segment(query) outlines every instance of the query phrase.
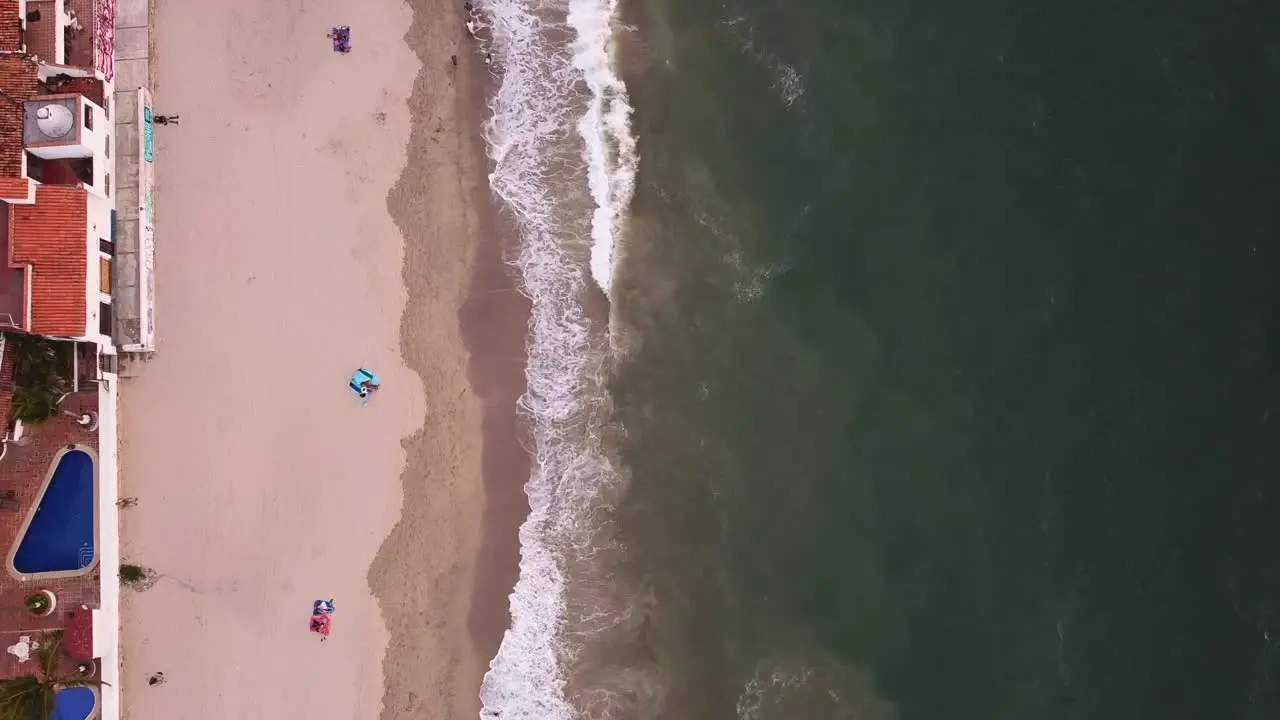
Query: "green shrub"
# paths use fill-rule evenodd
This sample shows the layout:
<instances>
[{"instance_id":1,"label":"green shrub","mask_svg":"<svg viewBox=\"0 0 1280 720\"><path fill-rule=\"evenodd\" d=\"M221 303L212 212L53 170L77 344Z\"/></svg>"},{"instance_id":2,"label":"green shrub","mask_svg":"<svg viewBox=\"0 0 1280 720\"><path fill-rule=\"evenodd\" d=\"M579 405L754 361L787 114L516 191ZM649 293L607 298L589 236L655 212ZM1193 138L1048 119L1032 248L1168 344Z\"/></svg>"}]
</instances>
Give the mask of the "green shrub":
<instances>
[{"instance_id":1,"label":"green shrub","mask_svg":"<svg viewBox=\"0 0 1280 720\"><path fill-rule=\"evenodd\" d=\"M41 615L47 612L50 607L50 602L48 596L43 593L34 593L26 598L25 605L27 611L35 615Z\"/></svg>"},{"instance_id":2,"label":"green shrub","mask_svg":"<svg viewBox=\"0 0 1280 720\"><path fill-rule=\"evenodd\" d=\"M58 354L54 343L44 338L12 334L6 336L5 351L14 353L14 394L12 408L13 418L26 423L42 423L57 413L58 402L67 390L67 385L60 372Z\"/></svg>"},{"instance_id":3,"label":"green shrub","mask_svg":"<svg viewBox=\"0 0 1280 720\"><path fill-rule=\"evenodd\" d=\"M147 569L137 565L129 564L121 564L119 572L119 576L121 581L126 584L133 584L141 582L147 579L149 575Z\"/></svg>"}]
</instances>

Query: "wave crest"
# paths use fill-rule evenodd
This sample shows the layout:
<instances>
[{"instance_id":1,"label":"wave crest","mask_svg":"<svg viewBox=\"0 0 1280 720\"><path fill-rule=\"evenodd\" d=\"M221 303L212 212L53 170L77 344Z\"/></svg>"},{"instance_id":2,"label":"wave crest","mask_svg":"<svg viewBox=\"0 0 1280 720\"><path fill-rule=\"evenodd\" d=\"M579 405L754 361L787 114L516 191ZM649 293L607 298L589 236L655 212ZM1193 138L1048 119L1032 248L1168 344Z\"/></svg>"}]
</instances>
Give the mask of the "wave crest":
<instances>
[{"instance_id":1,"label":"wave crest","mask_svg":"<svg viewBox=\"0 0 1280 720\"><path fill-rule=\"evenodd\" d=\"M528 340L527 391L519 402L534 441L531 477L525 487L531 511L520 530L520 577L510 597L512 621L481 688L482 718L562 720L577 714L566 697L567 670L583 640L569 629L571 576L592 558L591 543L600 525L595 512L619 477L602 446L599 432L608 415L603 379L607 347L605 329L587 311L594 284L607 293L612 279L615 249L634 188L637 159L625 86L613 70L612 35L618 0L480 0L490 51L501 75L483 131L492 165L490 187L512 213L519 236L519 252L513 260L532 305Z\"/></svg>"}]
</instances>

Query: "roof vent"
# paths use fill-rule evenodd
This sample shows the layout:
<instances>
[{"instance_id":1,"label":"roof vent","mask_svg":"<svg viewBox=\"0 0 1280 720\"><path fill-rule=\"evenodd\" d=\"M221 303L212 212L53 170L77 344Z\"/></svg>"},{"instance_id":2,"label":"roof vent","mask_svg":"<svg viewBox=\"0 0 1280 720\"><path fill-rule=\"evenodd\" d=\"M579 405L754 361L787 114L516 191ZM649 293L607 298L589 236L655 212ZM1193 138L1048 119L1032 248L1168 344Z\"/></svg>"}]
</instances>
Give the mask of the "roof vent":
<instances>
[{"instance_id":1,"label":"roof vent","mask_svg":"<svg viewBox=\"0 0 1280 720\"><path fill-rule=\"evenodd\" d=\"M59 104L48 104L37 109L36 114L37 126L42 134L50 138L61 138L67 136L75 127L75 117L69 108Z\"/></svg>"}]
</instances>

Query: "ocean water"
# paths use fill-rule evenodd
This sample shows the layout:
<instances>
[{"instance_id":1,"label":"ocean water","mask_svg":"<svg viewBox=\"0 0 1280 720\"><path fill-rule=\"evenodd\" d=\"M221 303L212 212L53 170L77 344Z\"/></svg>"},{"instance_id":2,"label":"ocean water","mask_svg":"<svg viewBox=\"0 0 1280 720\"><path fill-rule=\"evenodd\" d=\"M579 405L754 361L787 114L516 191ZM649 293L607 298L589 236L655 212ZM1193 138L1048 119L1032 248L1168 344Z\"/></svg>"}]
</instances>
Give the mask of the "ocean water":
<instances>
[{"instance_id":1,"label":"ocean water","mask_svg":"<svg viewBox=\"0 0 1280 720\"><path fill-rule=\"evenodd\" d=\"M515 266L531 299L529 390L522 402L535 458L511 626L481 690L485 717L706 719L1275 718L1280 712L1280 414L1280 203L1280 6L1256 2L1117 0L1111 3L788 0L483 0L484 34L500 77L485 130L494 167L491 184L521 232Z\"/></svg>"}]
</instances>

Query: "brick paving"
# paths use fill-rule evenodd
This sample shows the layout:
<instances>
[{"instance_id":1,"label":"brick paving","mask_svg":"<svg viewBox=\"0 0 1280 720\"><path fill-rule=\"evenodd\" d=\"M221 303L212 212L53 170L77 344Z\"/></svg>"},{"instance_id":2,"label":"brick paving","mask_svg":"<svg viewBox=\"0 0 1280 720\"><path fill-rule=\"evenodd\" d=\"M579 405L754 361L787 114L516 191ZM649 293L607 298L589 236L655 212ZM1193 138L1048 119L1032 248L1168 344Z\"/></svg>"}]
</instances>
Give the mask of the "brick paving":
<instances>
[{"instance_id":1,"label":"brick paving","mask_svg":"<svg viewBox=\"0 0 1280 720\"><path fill-rule=\"evenodd\" d=\"M80 576L47 580L20 580L7 566L7 557L18 541L18 532L31 510L52 462L58 451L70 445L83 445L98 450L98 435L79 426L74 418L59 414L42 425L26 427L22 445L11 443L4 458L0 460L0 495L12 491L18 506L16 510L0 509L0 551L6 559L6 567L0 570L0 651L0 679L29 673L33 667L30 663L20 664L14 655L6 651L24 634L37 641L41 632L72 627L76 638L68 637L68 650L80 654L88 652L83 646L85 617L75 617L99 606L99 570ZM47 617L34 617L25 610L25 599L38 590L50 590L57 598L56 610ZM62 409L74 413L97 412L98 393L94 390L70 395L63 401Z\"/></svg>"}]
</instances>

